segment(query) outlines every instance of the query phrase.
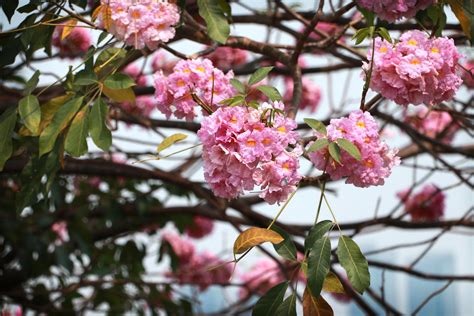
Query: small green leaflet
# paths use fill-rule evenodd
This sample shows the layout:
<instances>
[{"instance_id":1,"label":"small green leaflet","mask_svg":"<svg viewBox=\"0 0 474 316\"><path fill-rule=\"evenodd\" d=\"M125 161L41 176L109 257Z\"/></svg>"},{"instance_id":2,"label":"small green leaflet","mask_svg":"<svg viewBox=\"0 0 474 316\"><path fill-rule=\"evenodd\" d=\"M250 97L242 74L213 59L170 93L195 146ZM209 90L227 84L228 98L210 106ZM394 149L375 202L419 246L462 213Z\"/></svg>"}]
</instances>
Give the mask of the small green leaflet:
<instances>
[{"instance_id":1,"label":"small green leaflet","mask_svg":"<svg viewBox=\"0 0 474 316\"><path fill-rule=\"evenodd\" d=\"M74 82L77 85L81 86L85 86L89 85L96 84L98 83L98 79L97 75L93 72L92 71L82 70L76 74Z\"/></svg>"},{"instance_id":2,"label":"small green leaflet","mask_svg":"<svg viewBox=\"0 0 474 316\"><path fill-rule=\"evenodd\" d=\"M157 150L158 154L165 149L169 147L178 142L187 138L187 135L180 133L176 133L166 138L158 145Z\"/></svg>"},{"instance_id":3,"label":"small green leaflet","mask_svg":"<svg viewBox=\"0 0 474 316\"><path fill-rule=\"evenodd\" d=\"M17 117L17 112L15 107L10 107L1 114L0 119L0 171L3 169L5 162L9 159L12 154L13 148L12 141L12 137L16 123Z\"/></svg>"},{"instance_id":4,"label":"small green leaflet","mask_svg":"<svg viewBox=\"0 0 474 316\"><path fill-rule=\"evenodd\" d=\"M23 120L26 127L31 131L33 135L38 135L41 118L41 111L39 103L37 97L32 95L28 95L19 101L19 108L18 108L20 116Z\"/></svg>"},{"instance_id":5,"label":"small green leaflet","mask_svg":"<svg viewBox=\"0 0 474 316\"><path fill-rule=\"evenodd\" d=\"M120 89L124 89L129 88L135 85L135 83L133 79L127 75L125 74L119 73L115 73L105 79L104 84L107 88L115 90Z\"/></svg>"},{"instance_id":6,"label":"small green leaflet","mask_svg":"<svg viewBox=\"0 0 474 316\"><path fill-rule=\"evenodd\" d=\"M93 105L91 110L91 114L89 120L89 132L94 143L100 148L105 151L107 151L111 145L112 141L111 133L106 124L107 115L108 111L108 107L106 103L102 98L98 98Z\"/></svg>"},{"instance_id":7,"label":"small green leaflet","mask_svg":"<svg viewBox=\"0 0 474 316\"><path fill-rule=\"evenodd\" d=\"M330 156L337 162L340 164L341 164L341 155L339 146L335 142L331 142L328 147L329 149Z\"/></svg>"},{"instance_id":8,"label":"small green leaflet","mask_svg":"<svg viewBox=\"0 0 474 316\"><path fill-rule=\"evenodd\" d=\"M339 146L341 148L354 158L359 161L361 160L361 154L358 148L351 142L346 139L342 138L340 138L336 140L336 142Z\"/></svg>"},{"instance_id":9,"label":"small green leaflet","mask_svg":"<svg viewBox=\"0 0 474 316\"><path fill-rule=\"evenodd\" d=\"M258 300L254 307L252 311L252 316L274 316L277 310L282 303L283 299L288 287L288 282L283 282L270 289L267 293Z\"/></svg>"},{"instance_id":10,"label":"small green leaflet","mask_svg":"<svg viewBox=\"0 0 474 316\"><path fill-rule=\"evenodd\" d=\"M349 237L345 236L341 236L338 243L337 254L340 263L345 270L352 285L358 292L362 294L370 285L370 274L368 268L368 263L357 244Z\"/></svg>"},{"instance_id":11,"label":"small green leaflet","mask_svg":"<svg viewBox=\"0 0 474 316\"><path fill-rule=\"evenodd\" d=\"M85 106L80 112L76 114L67 133L65 141L65 150L73 156L78 157L88 152L87 138L88 132L88 120L89 108Z\"/></svg>"},{"instance_id":12,"label":"small green leaflet","mask_svg":"<svg viewBox=\"0 0 474 316\"><path fill-rule=\"evenodd\" d=\"M253 85L263 80L273 68L273 66L268 66L270 67L263 67L256 70L251 76L248 82L248 85Z\"/></svg>"},{"instance_id":13,"label":"small green leaflet","mask_svg":"<svg viewBox=\"0 0 474 316\"><path fill-rule=\"evenodd\" d=\"M322 138L317 140L308 148L307 152L309 153L318 151L321 149L326 147L329 143L327 139L326 138Z\"/></svg>"},{"instance_id":14,"label":"small green leaflet","mask_svg":"<svg viewBox=\"0 0 474 316\"><path fill-rule=\"evenodd\" d=\"M198 0L197 2L199 9L199 15L205 20L207 27L208 34L210 38L222 44L225 43L230 33L230 28L226 17L225 16L223 9L219 3L219 0Z\"/></svg>"},{"instance_id":15,"label":"small green leaflet","mask_svg":"<svg viewBox=\"0 0 474 316\"><path fill-rule=\"evenodd\" d=\"M230 79L230 82L235 89L240 93L244 94L245 92L245 86L238 80L234 78Z\"/></svg>"},{"instance_id":16,"label":"small green leaflet","mask_svg":"<svg viewBox=\"0 0 474 316\"><path fill-rule=\"evenodd\" d=\"M313 119L309 118L305 118L304 121L308 126L321 134L326 135L327 135L327 133L326 126L320 121Z\"/></svg>"},{"instance_id":17,"label":"small green leaflet","mask_svg":"<svg viewBox=\"0 0 474 316\"><path fill-rule=\"evenodd\" d=\"M257 86L256 89L257 89L263 93L272 101L278 101L282 99L282 97L278 90L274 87L266 85L260 85L262 86Z\"/></svg>"}]
</instances>

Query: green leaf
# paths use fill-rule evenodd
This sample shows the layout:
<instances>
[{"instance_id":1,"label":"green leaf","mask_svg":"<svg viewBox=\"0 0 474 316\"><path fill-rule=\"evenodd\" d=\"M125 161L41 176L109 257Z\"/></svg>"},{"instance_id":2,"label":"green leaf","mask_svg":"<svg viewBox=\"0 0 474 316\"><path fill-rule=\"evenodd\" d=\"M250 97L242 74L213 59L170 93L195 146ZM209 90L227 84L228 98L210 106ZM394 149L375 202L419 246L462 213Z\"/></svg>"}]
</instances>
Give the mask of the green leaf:
<instances>
[{"instance_id":1,"label":"green leaf","mask_svg":"<svg viewBox=\"0 0 474 316\"><path fill-rule=\"evenodd\" d=\"M341 156L340 149L337 143L333 142L331 142L328 147L330 155L334 160L340 164L341 164Z\"/></svg>"},{"instance_id":2,"label":"green leaf","mask_svg":"<svg viewBox=\"0 0 474 316\"><path fill-rule=\"evenodd\" d=\"M237 106L239 106L245 103L245 97L242 95L236 95L236 96L223 100L220 103L230 107Z\"/></svg>"},{"instance_id":3,"label":"green leaf","mask_svg":"<svg viewBox=\"0 0 474 316\"><path fill-rule=\"evenodd\" d=\"M112 143L112 138L111 133L106 124L106 120L108 111L108 106L102 98L98 98L92 107L90 116L89 121L89 132L94 143L100 148L105 151L109 149Z\"/></svg>"},{"instance_id":4,"label":"green leaf","mask_svg":"<svg viewBox=\"0 0 474 316\"><path fill-rule=\"evenodd\" d=\"M245 86L238 80L234 78L230 79L230 82L235 89L240 93L244 94L245 92Z\"/></svg>"},{"instance_id":5,"label":"green leaf","mask_svg":"<svg viewBox=\"0 0 474 316\"><path fill-rule=\"evenodd\" d=\"M319 150L324 148L328 146L329 143L327 139L325 138L320 138L322 139L318 139L308 148L307 152L309 153L319 151Z\"/></svg>"},{"instance_id":6,"label":"green leaf","mask_svg":"<svg viewBox=\"0 0 474 316\"><path fill-rule=\"evenodd\" d=\"M32 77L29 79L25 85L24 94L27 95L31 94L35 88L36 88L39 81L40 70L36 70Z\"/></svg>"},{"instance_id":7,"label":"green leaf","mask_svg":"<svg viewBox=\"0 0 474 316\"><path fill-rule=\"evenodd\" d=\"M136 97L134 92L132 88L120 89L111 89L109 88L104 86L103 88L103 92L107 97L113 101L118 102L135 102Z\"/></svg>"},{"instance_id":8,"label":"green leaf","mask_svg":"<svg viewBox=\"0 0 474 316\"><path fill-rule=\"evenodd\" d=\"M98 46L109 34L108 32L104 31L99 35L99 37L97 43Z\"/></svg>"},{"instance_id":9,"label":"green leaf","mask_svg":"<svg viewBox=\"0 0 474 316\"><path fill-rule=\"evenodd\" d=\"M11 23L11 19L14 14L17 7L18 7L19 1L17 0L5 0L1 1L1 6L9 22L10 23Z\"/></svg>"},{"instance_id":10,"label":"green leaf","mask_svg":"<svg viewBox=\"0 0 474 316\"><path fill-rule=\"evenodd\" d=\"M42 132L39 138L39 152L40 156L44 155L52 150L58 136L68 125L81 106L83 101L83 97L79 97L71 100L62 105L55 114L51 122Z\"/></svg>"},{"instance_id":11,"label":"green leaf","mask_svg":"<svg viewBox=\"0 0 474 316\"><path fill-rule=\"evenodd\" d=\"M326 135L327 135L327 132L326 127L322 122L315 119L307 118L305 118L304 121L307 125L313 129L321 134Z\"/></svg>"},{"instance_id":12,"label":"green leaf","mask_svg":"<svg viewBox=\"0 0 474 316\"><path fill-rule=\"evenodd\" d=\"M375 21L375 13L371 11L366 9L359 6L358 5L358 9L362 14L365 18L368 26L373 26Z\"/></svg>"},{"instance_id":13,"label":"green leaf","mask_svg":"<svg viewBox=\"0 0 474 316\"><path fill-rule=\"evenodd\" d=\"M66 137L65 142L65 150L73 156L78 157L88 152L87 138L88 132L88 120L89 108L85 107L78 113L77 113L72 122Z\"/></svg>"},{"instance_id":14,"label":"green leaf","mask_svg":"<svg viewBox=\"0 0 474 316\"><path fill-rule=\"evenodd\" d=\"M218 0L218 2L222 10L225 14L227 17L231 17L231 7L228 1L226 0Z\"/></svg>"},{"instance_id":15,"label":"green leaf","mask_svg":"<svg viewBox=\"0 0 474 316\"><path fill-rule=\"evenodd\" d=\"M33 135L38 135L39 131L40 124L41 118L41 111L39 103L37 97L32 95L28 95L19 101L19 108L18 108L20 116L23 120L26 127L31 131Z\"/></svg>"},{"instance_id":16,"label":"green leaf","mask_svg":"<svg viewBox=\"0 0 474 316\"><path fill-rule=\"evenodd\" d=\"M314 297L318 297L323 287L324 281L328 273L330 268L331 246L329 237L325 236L315 242L310 251L308 258L308 270L307 274L308 280L308 286L311 292Z\"/></svg>"},{"instance_id":17,"label":"green leaf","mask_svg":"<svg viewBox=\"0 0 474 316\"><path fill-rule=\"evenodd\" d=\"M328 220L325 220L318 223L312 227L307 236L304 243L305 251L309 251L313 246L315 242L323 237L333 226L333 222Z\"/></svg>"},{"instance_id":18,"label":"green leaf","mask_svg":"<svg viewBox=\"0 0 474 316\"><path fill-rule=\"evenodd\" d=\"M167 137L158 145L157 150L158 153L178 142L187 138L187 135L181 133L177 133Z\"/></svg>"},{"instance_id":19,"label":"green leaf","mask_svg":"<svg viewBox=\"0 0 474 316\"><path fill-rule=\"evenodd\" d=\"M282 99L282 97L278 90L274 87L266 85L260 85L262 86L257 86L256 89L260 91L266 95L270 100L274 101L278 101Z\"/></svg>"},{"instance_id":20,"label":"green leaf","mask_svg":"<svg viewBox=\"0 0 474 316\"><path fill-rule=\"evenodd\" d=\"M283 302L278 308L276 311L275 315L278 316L296 316L296 302L297 296L296 298L296 293L293 293L283 301Z\"/></svg>"},{"instance_id":21,"label":"green leaf","mask_svg":"<svg viewBox=\"0 0 474 316\"><path fill-rule=\"evenodd\" d=\"M334 293L339 293L343 294L346 293L344 288L341 282L337 276L332 272L329 272L324 281L322 290L327 292Z\"/></svg>"},{"instance_id":22,"label":"green leaf","mask_svg":"<svg viewBox=\"0 0 474 316\"><path fill-rule=\"evenodd\" d=\"M98 83L98 79L97 75L93 72L91 71L83 70L79 72L78 72L75 77L74 84L81 86L85 86L89 85L96 84Z\"/></svg>"},{"instance_id":23,"label":"green leaf","mask_svg":"<svg viewBox=\"0 0 474 316\"><path fill-rule=\"evenodd\" d=\"M219 4L219 0L198 0L199 14L206 22L208 34L210 38L222 44L225 43L230 33L230 28L226 17L222 8Z\"/></svg>"},{"instance_id":24,"label":"green leaf","mask_svg":"<svg viewBox=\"0 0 474 316\"><path fill-rule=\"evenodd\" d=\"M392 39L387 29L383 27L379 27L377 31L380 36L387 41L387 42L392 43Z\"/></svg>"},{"instance_id":25,"label":"green leaf","mask_svg":"<svg viewBox=\"0 0 474 316\"><path fill-rule=\"evenodd\" d=\"M369 28L362 28L364 29L360 29L353 35L352 40L356 39L356 40L355 44L357 45L361 43L361 42L367 38L370 32Z\"/></svg>"},{"instance_id":26,"label":"green leaf","mask_svg":"<svg viewBox=\"0 0 474 316\"><path fill-rule=\"evenodd\" d=\"M3 170L4 164L11 156L13 151L12 138L17 118L17 112L15 107L10 107L1 114L0 119L0 171Z\"/></svg>"},{"instance_id":27,"label":"green leaf","mask_svg":"<svg viewBox=\"0 0 474 316\"><path fill-rule=\"evenodd\" d=\"M342 266L345 270L352 285L358 292L362 294L370 285L370 274L368 268L368 263L357 244L349 237L345 236L340 236L338 244L337 255Z\"/></svg>"},{"instance_id":28,"label":"green leaf","mask_svg":"<svg viewBox=\"0 0 474 316\"><path fill-rule=\"evenodd\" d=\"M336 142L340 147L354 158L359 161L361 160L361 154L357 146L356 146L351 142L349 140L342 138L340 138L336 140Z\"/></svg>"},{"instance_id":29,"label":"green leaf","mask_svg":"<svg viewBox=\"0 0 474 316\"><path fill-rule=\"evenodd\" d=\"M258 300L254 307L252 311L252 316L274 316L278 308L281 304L288 287L288 282L283 282L270 289L267 293Z\"/></svg>"},{"instance_id":30,"label":"green leaf","mask_svg":"<svg viewBox=\"0 0 474 316\"><path fill-rule=\"evenodd\" d=\"M269 73L274 67L272 66L268 66L270 67L263 67L256 70L250 77L248 83L248 85L253 85L263 80Z\"/></svg>"},{"instance_id":31,"label":"green leaf","mask_svg":"<svg viewBox=\"0 0 474 316\"><path fill-rule=\"evenodd\" d=\"M289 234L285 231L279 227L275 226L277 225L272 225L271 229L275 231L281 235L284 239L281 243L272 245L274 248L279 255L284 258L291 261L296 261L297 259L297 252L296 247Z\"/></svg>"},{"instance_id":32,"label":"green leaf","mask_svg":"<svg viewBox=\"0 0 474 316\"><path fill-rule=\"evenodd\" d=\"M129 76L125 74L119 73L115 73L105 79L104 84L107 88L115 90L120 89L124 89L129 88L135 85L135 83L133 79Z\"/></svg>"}]
</instances>

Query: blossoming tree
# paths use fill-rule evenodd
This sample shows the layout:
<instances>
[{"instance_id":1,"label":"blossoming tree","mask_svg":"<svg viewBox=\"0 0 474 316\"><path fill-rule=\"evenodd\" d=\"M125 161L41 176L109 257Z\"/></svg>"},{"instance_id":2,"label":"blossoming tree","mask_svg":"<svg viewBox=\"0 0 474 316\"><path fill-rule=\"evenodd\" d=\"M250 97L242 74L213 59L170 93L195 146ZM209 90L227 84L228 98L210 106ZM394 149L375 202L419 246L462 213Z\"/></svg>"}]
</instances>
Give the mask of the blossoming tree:
<instances>
[{"instance_id":1,"label":"blossoming tree","mask_svg":"<svg viewBox=\"0 0 474 316\"><path fill-rule=\"evenodd\" d=\"M416 313L454 281L474 281L473 275L427 273L415 267L438 240L452 230L473 228L471 207L465 214L452 216L446 198L450 189L462 187L472 190L472 165L465 165L474 155L474 144L462 140L472 135L473 54L468 49L474 35L473 1L451 0L316 1L316 7L300 11L288 1L262 1L258 10L244 1L207 0L187 1L143 0L33 0L20 2L11 0L0 2L6 21L0 37L1 60L0 145L0 298L7 315L25 310L48 314L93 312L182 315L200 312L200 293L215 285L232 294L218 314L287 315L334 315L327 298L331 295L342 301L354 301L365 314L376 314L377 305L389 314ZM335 195L342 182L352 190L371 187L381 190L397 168L412 168L413 180L397 183L399 204L391 210L359 215L354 222L344 222L333 201L346 198ZM401 310L371 282L374 268L448 283L427 298L413 311ZM435 237L403 245L395 239L371 253L384 254L386 260L374 260L357 245L361 235L377 232L381 228L397 228L393 235L410 230L436 229ZM330 97L332 78L327 89L313 74L349 73L337 107ZM312 200L305 205L304 224L295 224L282 219L281 214L292 212L292 199L302 192L312 192ZM421 247L413 263L395 265L388 252L406 247ZM215 225L235 229L233 247L216 247ZM258 25L268 33L262 37L236 35L245 24ZM355 72L362 80L354 89L358 100L349 99L350 74ZM454 180L449 183L433 183L431 175L448 172ZM43 64L44 60L71 67L64 73ZM403 143L389 136L387 128L396 127ZM432 157L431 165L421 166L416 159L422 156ZM365 209L375 201L349 201ZM205 237L207 246L198 250L194 244ZM260 211L262 205L273 210L272 217ZM242 266L247 259L254 264L250 270ZM447 23L447 14L456 18L456 23Z\"/></svg>"}]
</instances>

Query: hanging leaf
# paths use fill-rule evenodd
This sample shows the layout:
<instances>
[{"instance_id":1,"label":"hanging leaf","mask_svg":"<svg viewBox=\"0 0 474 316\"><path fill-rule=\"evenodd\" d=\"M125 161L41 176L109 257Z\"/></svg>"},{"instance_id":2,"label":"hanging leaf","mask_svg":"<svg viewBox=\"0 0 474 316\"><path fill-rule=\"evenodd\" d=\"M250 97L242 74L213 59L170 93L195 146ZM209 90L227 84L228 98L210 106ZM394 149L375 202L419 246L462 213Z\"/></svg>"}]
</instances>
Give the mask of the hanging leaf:
<instances>
[{"instance_id":1,"label":"hanging leaf","mask_svg":"<svg viewBox=\"0 0 474 316\"><path fill-rule=\"evenodd\" d=\"M266 95L271 101L279 101L283 98L282 97L278 90L274 87L266 85L260 85L262 86L257 86L256 89L260 91Z\"/></svg>"},{"instance_id":2,"label":"hanging leaf","mask_svg":"<svg viewBox=\"0 0 474 316\"><path fill-rule=\"evenodd\" d=\"M90 85L99 83L98 82L98 78L96 74L92 71L85 70L81 70L81 71L77 73L75 77L74 82L75 85L84 86Z\"/></svg>"},{"instance_id":3,"label":"hanging leaf","mask_svg":"<svg viewBox=\"0 0 474 316\"><path fill-rule=\"evenodd\" d=\"M199 14L206 22L208 34L210 38L222 44L225 43L230 33L230 28L226 17L222 8L219 4L219 0L198 0Z\"/></svg>"},{"instance_id":4,"label":"hanging leaf","mask_svg":"<svg viewBox=\"0 0 474 316\"><path fill-rule=\"evenodd\" d=\"M277 285L272 288L263 296L258 300L254 307L252 311L252 316L274 316L278 308L282 303L283 299L288 287L288 282L284 282Z\"/></svg>"},{"instance_id":5,"label":"hanging leaf","mask_svg":"<svg viewBox=\"0 0 474 316\"><path fill-rule=\"evenodd\" d=\"M230 82L235 89L240 93L244 94L246 89L245 88L244 84L239 81L238 79L233 78L229 80L231 81Z\"/></svg>"},{"instance_id":6,"label":"hanging leaf","mask_svg":"<svg viewBox=\"0 0 474 316\"><path fill-rule=\"evenodd\" d=\"M315 242L310 251L308 258L308 269L307 274L308 282L308 286L311 292L314 297L318 297L323 287L324 281L328 273L330 268L331 246L329 237L325 236Z\"/></svg>"},{"instance_id":7,"label":"hanging leaf","mask_svg":"<svg viewBox=\"0 0 474 316\"><path fill-rule=\"evenodd\" d=\"M328 147L330 155L334 160L340 164L341 164L341 155L339 146L334 142L330 142L332 143L329 143Z\"/></svg>"},{"instance_id":8,"label":"hanging leaf","mask_svg":"<svg viewBox=\"0 0 474 316\"><path fill-rule=\"evenodd\" d=\"M328 146L329 143L327 139L325 138L319 138L321 139L317 139L308 149L307 152L309 153L318 151Z\"/></svg>"},{"instance_id":9,"label":"hanging leaf","mask_svg":"<svg viewBox=\"0 0 474 316\"><path fill-rule=\"evenodd\" d=\"M95 102L91 110L91 114L89 120L89 132L94 143L100 148L105 151L109 149L112 143L112 138L111 133L106 124L108 109L106 102L102 98L98 98Z\"/></svg>"},{"instance_id":10,"label":"hanging leaf","mask_svg":"<svg viewBox=\"0 0 474 316\"><path fill-rule=\"evenodd\" d=\"M303 316L333 316L334 314L332 309L328 303L324 299L322 296L316 297L312 296L308 288L305 289L303 296Z\"/></svg>"},{"instance_id":11,"label":"hanging leaf","mask_svg":"<svg viewBox=\"0 0 474 316\"><path fill-rule=\"evenodd\" d=\"M16 124L17 116L17 111L15 107L11 107L6 110L0 115L0 172L3 168L5 163L10 157L12 155L13 149L12 139L14 130Z\"/></svg>"},{"instance_id":12,"label":"hanging leaf","mask_svg":"<svg viewBox=\"0 0 474 316\"><path fill-rule=\"evenodd\" d=\"M67 21L64 26L61 35L61 40L63 40L70 35L77 23L78 22L77 19L71 19Z\"/></svg>"},{"instance_id":13,"label":"hanging leaf","mask_svg":"<svg viewBox=\"0 0 474 316\"><path fill-rule=\"evenodd\" d=\"M116 90L119 89L124 89L129 88L135 85L135 83L133 79L129 76L125 74L120 73L116 73L104 79L104 84L107 88Z\"/></svg>"},{"instance_id":14,"label":"hanging leaf","mask_svg":"<svg viewBox=\"0 0 474 316\"><path fill-rule=\"evenodd\" d=\"M313 246L315 242L323 237L333 226L333 222L328 220L325 220L318 223L311 228L306 238L304 243L305 251L309 251Z\"/></svg>"},{"instance_id":15,"label":"hanging leaf","mask_svg":"<svg viewBox=\"0 0 474 316\"><path fill-rule=\"evenodd\" d=\"M261 244L266 242L270 242L274 244L280 244L285 239L279 234L274 231L262 228L252 227L242 232L238 237L234 243L234 254L240 254L253 247Z\"/></svg>"},{"instance_id":16,"label":"hanging leaf","mask_svg":"<svg viewBox=\"0 0 474 316\"><path fill-rule=\"evenodd\" d=\"M278 244L274 244L273 246L279 255L288 260L292 261L296 261L297 259L297 250L295 245L291 238L291 236L285 231L279 227L278 228L275 224L270 228L275 231L279 234L284 238L284 241Z\"/></svg>"},{"instance_id":17,"label":"hanging leaf","mask_svg":"<svg viewBox=\"0 0 474 316\"><path fill-rule=\"evenodd\" d=\"M358 148L353 143L348 140L343 138L340 138L336 140L336 143L345 151L354 158L359 161L361 160L361 154Z\"/></svg>"},{"instance_id":18,"label":"hanging leaf","mask_svg":"<svg viewBox=\"0 0 474 316\"><path fill-rule=\"evenodd\" d=\"M278 316L296 316L296 301L297 297L295 293L293 293L283 301L283 302L277 309L275 315Z\"/></svg>"},{"instance_id":19,"label":"hanging leaf","mask_svg":"<svg viewBox=\"0 0 474 316\"><path fill-rule=\"evenodd\" d=\"M89 108L85 106L74 118L68 131L65 141L65 150L73 156L78 157L88 152L87 140L88 130L88 120Z\"/></svg>"},{"instance_id":20,"label":"hanging leaf","mask_svg":"<svg viewBox=\"0 0 474 316\"><path fill-rule=\"evenodd\" d=\"M23 120L26 127L35 136L39 134L39 130L41 118L41 111L39 103L37 97L32 95L28 95L19 101L19 108L18 108L20 116Z\"/></svg>"},{"instance_id":21,"label":"hanging leaf","mask_svg":"<svg viewBox=\"0 0 474 316\"><path fill-rule=\"evenodd\" d=\"M158 145L157 150L158 153L178 142L183 140L187 138L187 135L181 133L177 133L167 137Z\"/></svg>"},{"instance_id":22,"label":"hanging leaf","mask_svg":"<svg viewBox=\"0 0 474 316\"><path fill-rule=\"evenodd\" d=\"M67 102L71 97L71 95L62 95L49 100L49 101L41 106L41 114L40 133L50 124L53 119L54 116L61 106Z\"/></svg>"},{"instance_id":23,"label":"hanging leaf","mask_svg":"<svg viewBox=\"0 0 474 316\"><path fill-rule=\"evenodd\" d=\"M248 83L249 86L253 85L263 80L269 73L274 67L272 66L268 66L270 67L263 67L256 70L250 77Z\"/></svg>"},{"instance_id":24,"label":"hanging leaf","mask_svg":"<svg viewBox=\"0 0 474 316\"><path fill-rule=\"evenodd\" d=\"M309 118L305 118L304 121L309 127L323 135L327 135L327 133L326 126L320 121L313 119Z\"/></svg>"},{"instance_id":25,"label":"hanging leaf","mask_svg":"<svg viewBox=\"0 0 474 316\"><path fill-rule=\"evenodd\" d=\"M41 71L37 70L35 72L25 85L24 91L24 95L28 95L32 93L35 88L36 88L39 81L40 72Z\"/></svg>"},{"instance_id":26,"label":"hanging leaf","mask_svg":"<svg viewBox=\"0 0 474 316\"><path fill-rule=\"evenodd\" d=\"M342 284L338 277L332 272L329 272L324 281L322 290L328 292L333 293L337 293L342 294L346 293Z\"/></svg>"},{"instance_id":27,"label":"hanging leaf","mask_svg":"<svg viewBox=\"0 0 474 316\"><path fill-rule=\"evenodd\" d=\"M357 244L349 237L345 236L340 236L338 244L337 255L342 266L345 270L352 285L358 292L362 294L370 285L370 274L368 268L368 263Z\"/></svg>"},{"instance_id":28,"label":"hanging leaf","mask_svg":"<svg viewBox=\"0 0 474 316\"><path fill-rule=\"evenodd\" d=\"M108 89L110 88L104 86L103 88L103 92L107 97L116 102L130 102L134 103L136 98L133 89L129 88L123 89Z\"/></svg>"},{"instance_id":29,"label":"hanging leaf","mask_svg":"<svg viewBox=\"0 0 474 316\"><path fill-rule=\"evenodd\" d=\"M449 5L460 23L464 33L472 41L470 42L474 41L473 37L474 29L474 1L469 0L464 2L464 5L462 0L448 0Z\"/></svg>"}]
</instances>

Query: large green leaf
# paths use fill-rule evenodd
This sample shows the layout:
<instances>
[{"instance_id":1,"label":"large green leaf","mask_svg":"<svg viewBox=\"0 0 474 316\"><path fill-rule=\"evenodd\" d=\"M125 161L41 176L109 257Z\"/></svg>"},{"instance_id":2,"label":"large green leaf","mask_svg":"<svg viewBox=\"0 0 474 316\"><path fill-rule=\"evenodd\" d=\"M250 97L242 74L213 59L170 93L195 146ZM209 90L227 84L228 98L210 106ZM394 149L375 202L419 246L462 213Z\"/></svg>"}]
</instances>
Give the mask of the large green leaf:
<instances>
[{"instance_id":1,"label":"large green leaf","mask_svg":"<svg viewBox=\"0 0 474 316\"><path fill-rule=\"evenodd\" d=\"M77 97L67 102L58 109L53 118L51 122L42 132L39 138L39 152L40 156L52 150L58 136L68 125L81 106L83 101L83 97Z\"/></svg>"},{"instance_id":2,"label":"large green leaf","mask_svg":"<svg viewBox=\"0 0 474 316\"><path fill-rule=\"evenodd\" d=\"M13 149L12 140L12 135L15 127L17 116L17 112L15 107L11 107L6 110L0 117L0 171L3 169L5 162L9 159L12 154Z\"/></svg>"},{"instance_id":3,"label":"large green leaf","mask_svg":"<svg viewBox=\"0 0 474 316\"><path fill-rule=\"evenodd\" d=\"M120 73L116 73L104 79L104 85L110 89L116 90L117 89L124 89L129 88L135 85L135 83L133 79L129 76L125 74Z\"/></svg>"},{"instance_id":4,"label":"large green leaf","mask_svg":"<svg viewBox=\"0 0 474 316\"><path fill-rule=\"evenodd\" d=\"M363 293L370 285L370 274L368 268L368 263L357 244L349 237L345 236L340 236L338 244L337 255L342 266L345 270L352 285L359 293Z\"/></svg>"},{"instance_id":5,"label":"large green leaf","mask_svg":"<svg viewBox=\"0 0 474 316\"><path fill-rule=\"evenodd\" d=\"M305 240L304 246L306 251L309 251L313 246L315 242L321 238L332 228L334 224L330 221L329 220L325 220L318 223L311 228Z\"/></svg>"},{"instance_id":6,"label":"large green leaf","mask_svg":"<svg viewBox=\"0 0 474 316\"><path fill-rule=\"evenodd\" d=\"M276 250L279 255L288 260L292 261L296 261L297 259L297 252L296 247L289 234L278 226L274 225L270 228L280 234L284 239L281 243L273 245L274 249Z\"/></svg>"},{"instance_id":7,"label":"large green leaf","mask_svg":"<svg viewBox=\"0 0 474 316\"><path fill-rule=\"evenodd\" d=\"M293 294L286 298L276 311L275 315L278 316L296 316L296 301L297 297L295 293L293 293Z\"/></svg>"},{"instance_id":8,"label":"large green leaf","mask_svg":"<svg viewBox=\"0 0 474 316\"><path fill-rule=\"evenodd\" d=\"M254 307L252 311L252 316L274 316L279 306L282 304L284 296L288 287L288 283L286 281L275 286L271 289L263 296L258 300Z\"/></svg>"},{"instance_id":9,"label":"large green leaf","mask_svg":"<svg viewBox=\"0 0 474 316\"><path fill-rule=\"evenodd\" d=\"M65 150L73 156L78 157L88 152L87 140L88 130L88 120L89 108L85 107L78 113L77 113L72 122L66 137L65 142Z\"/></svg>"},{"instance_id":10,"label":"large green leaf","mask_svg":"<svg viewBox=\"0 0 474 316\"><path fill-rule=\"evenodd\" d=\"M308 257L308 270L307 274L308 280L308 286L311 291L311 293L314 297L318 297L323 287L324 281L328 273L330 268L331 246L329 237L326 236L316 241L312 247Z\"/></svg>"},{"instance_id":11,"label":"large green leaf","mask_svg":"<svg viewBox=\"0 0 474 316\"><path fill-rule=\"evenodd\" d=\"M91 112L89 119L89 132L95 144L104 151L108 150L112 143L112 138L111 133L106 124L106 121L108 110L107 104L105 102L102 98L98 98L92 107Z\"/></svg>"},{"instance_id":12,"label":"large green leaf","mask_svg":"<svg viewBox=\"0 0 474 316\"><path fill-rule=\"evenodd\" d=\"M32 95L28 95L19 101L19 112L20 116L23 120L26 127L31 131L33 135L38 135L39 131L40 124L41 118L41 111L39 103L37 97Z\"/></svg>"},{"instance_id":13,"label":"large green leaf","mask_svg":"<svg viewBox=\"0 0 474 316\"><path fill-rule=\"evenodd\" d=\"M214 40L220 43L224 44L226 41L230 33L230 28L226 17L222 8L219 4L219 0L198 0L199 14L206 22L209 37Z\"/></svg>"}]
</instances>

